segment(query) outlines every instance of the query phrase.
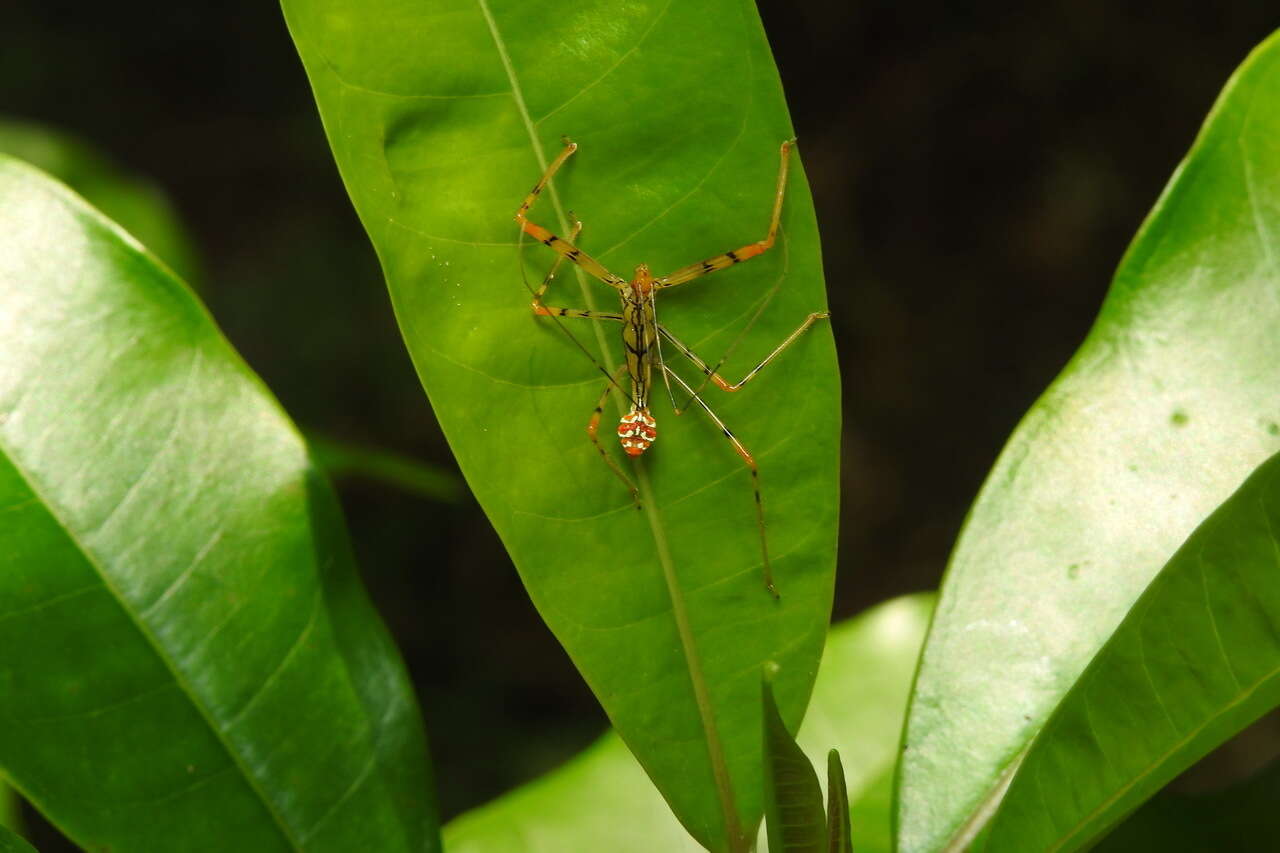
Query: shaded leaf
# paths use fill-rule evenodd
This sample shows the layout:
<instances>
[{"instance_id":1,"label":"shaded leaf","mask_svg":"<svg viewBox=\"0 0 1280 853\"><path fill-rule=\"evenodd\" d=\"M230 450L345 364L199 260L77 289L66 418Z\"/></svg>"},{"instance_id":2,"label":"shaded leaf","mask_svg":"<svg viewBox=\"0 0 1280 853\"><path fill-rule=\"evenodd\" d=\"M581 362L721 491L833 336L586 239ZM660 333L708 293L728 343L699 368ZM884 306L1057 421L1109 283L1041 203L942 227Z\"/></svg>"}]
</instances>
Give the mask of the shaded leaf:
<instances>
[{"instance_id":1,"label":"shaded leaf","mask_svg":"<svg viewBox=\"0 0 1280 853\"><path fill-rule=\"evenodd\" d=\"M554 10L510 0L457 0L428 4L342 0L284 0L285 15L312 84L338 167L381 260L406 344L466 479L510 553L535 605L579 668L618 731L692 834L713 850L744 849L762 812L759 671L771 659L784 673L775 688L784 719L799 720L815 675L831 604L837 512L838 378L829 328L817 326L738 395L707 391L711 403L757 458L780 602L764 591L750 474L723 435L698 412L678 420L658 401L659 444L634 465L611 440L608 450L637 478L646 509L641 513L586 439L583 428L606 383L598 370L561 331L567 328L605 366L621 362L619 329L531 316L525 282L539 282L555 254L526 240L523 267L512 215L568 133L581 147L533 210L533 219L567 236L571 206L585 222L581 248L625 276L641 261L662 273L763 238L770 218L779 144L792 135L779 81L756 10L748 1L591 0ZM723 370L736 380L825 301L816 224L797 156L777 247L759 258L664 294L659 314L676 335L714 363L767 302ZM549 292L549 304L610 308L618 299L606 286L565 269Z\"/></svg>"},{"instance_id":2,"label":"shaded leaf","mask_svg":"<svg viewBox=\"0 0 1280 853\"><path fill-rule=\"evenodd\" d=\"M186 288L129 237L78 198L26 165L0 156L0 696L0 766L14 787L84 848L123 850L434 850L435 820L419 714L401 662L359 585L338 508L326 484L312 473L301 437Z\"/></svg>"},{"instance_id":3,"label":"shaded leaf","mask_svg":"<svg viewBox=\"0 0 1280 853\"><path fill-rule=\"evenodd\" d=\"M0 824L0 853L36 853L35 849L23 839Z\"/></svg>"},{"instance_id":4,"label":"shaded leaf","mask_svg":"<svg viewBox=\"0 0 1280 853\"><path fill-rule=\"evenodd\" d=\"M1163 791L1145 804L1102 840L1093 850L1097 853L1218 853L1225 850L1260 850L1274 844L1280 836L1280 810L1275 809L1280 797L1280 761L1275 761L1254 776L1212 794L1188 795Z\"/></svg>"},{"instance_id":5,"label":"shaded leaf","mask_svg":"<svg viewBox=\"0 0 1280 853\"><path fill-rule=\"evenodd\" d=\"M1020 424L983 487L954 552L912 700L900 786L899 839L903 851L959 850L991 814L1017 758L1162 566L1199 523L1236 489L1251 471L1280 447L1280 155L1280 99L1280 42L1274 37L1254 52L1228 84L1194 145L1127 252L1094 327L1076 356Z\"/></svg>"},{"instance_id":6,"label":"shaded leaf","mask_svg":"<svg viewBox=\"0 0 1280 853\"><path fill-rule=\"evenodd\" d=\"M890 786L910 680L932 606L932 595L912 595L884 603L832 629L814 690L813 699L798 739L811 761L820 760L826 749L835 743L845 758L848 794L855 800L854 847L859 853L888 853ZM622 744L611 734L558 770L452 821L445 829L446 845L450 853L508 853L513 850L565 853L592 853L603 849L615 853L689 853L701 849L682 829Z\"/></svg>"},{"instance_id":7,"label":"shaded leaf","mask_svg":"<svg viewBox=\"0 0 1280 853\"><path fill-rule=\"evenodd\" d=\"M849 804L843 771L838 750L832 749L828 755L827 814L827 853L852 853L850 826Z\"/></svg>"},{"instance_id":8,"label":"shaded leaf","mask_svg":"<svg viewBox=\"0 0 1280 853\"><path fill-rule=\"evenodd\" d=\"M764 756L765 763L764 784L765 821L770 850L788 853L821 853L825 846L826 828L822 794L817 775L810 761L793 739L779 713L767 677L762 682Z\"/></svg>"},{"instance_id":9,"label":"shaded leaf","mask_svg":"<svg viewBox=\"0 0 1280 853\"><path fill-rule=\"evenodd\" d=\"M1148 588L1051 717L1020 766L993 821L986 852L1084 849L1188 766L1280 702L1280 460L1278 453L1199 527Z\"/></svg>"}]
</instances>

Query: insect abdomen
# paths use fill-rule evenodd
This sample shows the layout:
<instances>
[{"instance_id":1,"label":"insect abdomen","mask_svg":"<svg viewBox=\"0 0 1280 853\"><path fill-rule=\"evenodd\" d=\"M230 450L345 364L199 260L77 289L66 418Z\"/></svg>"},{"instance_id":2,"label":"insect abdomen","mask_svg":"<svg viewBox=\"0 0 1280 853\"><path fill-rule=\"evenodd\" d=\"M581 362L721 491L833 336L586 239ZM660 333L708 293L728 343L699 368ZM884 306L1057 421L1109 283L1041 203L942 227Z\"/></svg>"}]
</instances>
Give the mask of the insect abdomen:
<instances>
[{"instance_id":1,"label":"insect abdomen","mask_svg":"<svg viewBox=\"0 0 1280 853\"><path fill-rule=\"evenodd\" d=\"M633 410L622 416L617 430L621 445L626 453L630 456L638 456L648 449L656 439L657 433L655 420L647 410Z\"/></svg>"}]
</instances>

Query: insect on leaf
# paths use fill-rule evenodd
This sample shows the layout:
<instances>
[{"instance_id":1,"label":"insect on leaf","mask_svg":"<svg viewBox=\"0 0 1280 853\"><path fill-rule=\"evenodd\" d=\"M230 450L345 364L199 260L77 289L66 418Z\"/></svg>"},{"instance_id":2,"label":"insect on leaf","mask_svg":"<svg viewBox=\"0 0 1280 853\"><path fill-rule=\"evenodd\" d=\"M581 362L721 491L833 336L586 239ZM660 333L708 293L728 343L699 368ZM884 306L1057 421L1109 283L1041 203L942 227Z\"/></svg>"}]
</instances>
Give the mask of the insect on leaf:
<instances>
[{"instance_id":1,"label":"insect on leaf","mask_svg":"<svg viewBox=\"0 0 1280 853\"><path fill-rule=\"evenodd\" d=\"M569 136L580 146L539 199L529 218L563 239L571 234L570 208L584 224L578 247L624 279L642 262L659 275L765 238L773 205L780 143L793 136L778 78L756 10L750 2L584 2L555 9L505 0L407 4L381 0L284 0L285 17L306 67L340 172L382 263L405 342L466 479L510 553L534 603L597 696L611 721L690 832L709 850L745 850L762 813L759 670L770 659L782 666L776 697L788 719L799 720L816 672L831 603L835 551L839 423L838 380L830 330L819 323L737 394L709 386L703 396L756 458L778 601L766 592L750 472L723 434L697 409L675 418L660 390L653 403L658 443L638 460L627 459L615 439L605 448L642 488L643 512L593 448L583 428L607 383L599 368L622 363L619 324L533 316L529 297L558 254L526 236L521 253L514 213ZM736 382L811 313L826 309L816 223L802 171L803 139L793 159L777 242L771 252L661 293L657 317L711 364L750 326L721 372ZM546 294L546 305L618 311L618 292L566 264ZM600 432L609 436L621 412L611 399ZM673 364L690 382L702 379L692 364Z\"/></svg>"},{"instance_id":2,"label":"insect on leaf","mask_svg":"<svg viewBox=\"0 0 1280 853\"><path fill-rule=\"evenodd\" d=\"M952 557L914 691L900 781L899 839L901 850L960 850L990 815L1022 751L1153 578L1202 520L1280 446L1280 170L1280 36L1273 36L1250 56L1227 84L1198 137L1120 264L1097 321L1074 358L1019 425L980 492Z\"/></svg>"}]
</instances>

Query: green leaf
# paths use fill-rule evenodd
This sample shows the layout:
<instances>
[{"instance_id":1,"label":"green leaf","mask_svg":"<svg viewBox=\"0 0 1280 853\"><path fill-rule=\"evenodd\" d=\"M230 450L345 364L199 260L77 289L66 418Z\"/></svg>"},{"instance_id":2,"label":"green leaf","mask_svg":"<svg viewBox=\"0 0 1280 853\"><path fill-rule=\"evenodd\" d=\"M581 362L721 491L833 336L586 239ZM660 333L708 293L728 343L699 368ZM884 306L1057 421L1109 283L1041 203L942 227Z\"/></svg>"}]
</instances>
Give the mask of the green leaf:
<instances>
[{"instance_id":1,"label":"green leaf","mask_svg":"<svg viewBox=\"0 0 1280 853\"><path fill-rule=\"evenodd\" d=\"M611 721L692 834L712 850L744 849L762 812L759 674L765 661L776 660L783 673L775 689L785 718L799 719L816 671L830 609L835 556L839 422L838 378L829 328L816 326L738 395L706 391L710 403L757 457L779 602L765 592L750 475L731 446L700 412L677 420L660 402L658 446L633 465L611 440L609 450L640 483L646 511L640 512L583 433L606 382L551 318L532 316L525 281L537 284L555 254L526 240L522 267L512 215L568 133L581 147L533 211L533 219L567 236L571 206L585 223L581 248L626 276L642 260L661 273L764 238L772 203L779 145L792 133L775 68L755 8L749 1L592 0L555 8L511 0L457 0L428 4L342 0L284 0L285 13L311 82L339 169L382 262L405 341L465 477L509 550L534 603L599 698ZM777 247L759 258L663 294L659 312L672 331L713 364L777 290L724 369L739 378L825 301L817 231L803 172L795 158ZM584 308L617 304L608 287L565 270L549 291L548 303ZM619 329L567 318L561 321L603 365L620 363Z\"/></svg>"},{"instance_id":2,"label":"green leaf","mask_svg":"<svg viewBox=\"0 0 1280 853\"><path fill-rule=\"evenodd\" d=\"M200 268L192 242L167 196L149 180L128 173L90 146L68 133L28 121L0 119L0 151L32 164L62 181L135 237L188 283L198 285Z\"/></svg>"},{"instance_id":3,"label":"green leaf","mask_svg":"<svg viewBox=\"0 0 1280 853\"><path fill-rule=\"evenodd\" d=\"M1280 810L1275 809L1280 796L1280 761L1275 761L1254 776L1220 791L1209 794L1191 795L1163 791L1139 809L1093 848L1097 853L1217 853L1226 850L1239 851L1263 849L1280 837Z\"/></svg>"},{"instance_id":4,"label":"green leaf","mask_svg":"<svg viewBox=\"0 0 1280 853\"><path fill-rule=\"evenodd\" d=\"M767 676L762 683L765 817L770 851L788 853L820 853L825 846L826 826L822 793L816 772L807 757L793 739L778 711Z\"/></svg>"},{"instance_id":5,"label":"green leaf","mask_svg":"<svg viewBox=\"0 0 1280 853\"><path fill-rule=\"evenodd\" d=\"M911 677L932 606L932 595L912 595L884 603L833 629L815 685L813 699L797 740L810 760L818 761L833 744L846 758L848 793L858 805L859 818L854 825L854 848L861 853L889 853L889 789ZM560 769L452 821L444 832L449 853L508 853L513 850L588 853L605 849L613 853L688 853L700 849L682 829L616 736L611 734Z\"/></svg>"},{"instance_id":6,"label":"green leaf","mask_svg":"<svg viewBox=\"0 0 1280 853\"><path fill-rule=\"evenodd\" d=\"M827 853L852 853L850 826L849 803L843 769L838 751L832 748L828 755L827 816Z\"/></svg>"},{"instance_id":7,"label":"green leaf","mask_svg":"<svg viewBox=\"0 0 1280 853\"><path fill-rule=\"evenodd\" d=\"M0 853L36 853L35 849L20 837L3 826L0 826Z\"/></svg>"},{"instance_id":8,"label":"green leaf","mask_svg":"<svg viewBox=\"0 0 1280 853\"><path fill-rule=\"evenodd\" d=\"M0 767L15 787L75 842L91 850L435 850L435 821L419 715L401 663L359 584L335 499L309 465L303 441L270 395L237 356L189 290L123 232L72 194L27 166L0 156L0 696Z\"/></svg>"},{"instance_id":9,"label":"green leaf","mask_svg":"<svg viewBox=\"0 0 1280 853\"><path fill-rule=\"evenodd\" d=\"M1070 851L1085 848L1184 769L1280 702L1280 457L1278 453L1201 525L1154 580L1033 742L992 822L986 853L1034 850Z\"/></svg>"},{"instance_id":10,"label":"green leaf","mask_svg":"<svg viewBox=\"0 0 1280 853\"><path fill-rule=\"evenodd\" d=\"M1280 445L1280 168L1280 98L1280 40L1274 37L1254 52L1226 87L1197 140L1128 251L1091 333L1071 362L1020 424L982 489L952 558L912 699L900 782L899 839L903 851L959 849L992 813L1019 755L1158 571L1197 525Z\"/></svg>"}]
</instances>

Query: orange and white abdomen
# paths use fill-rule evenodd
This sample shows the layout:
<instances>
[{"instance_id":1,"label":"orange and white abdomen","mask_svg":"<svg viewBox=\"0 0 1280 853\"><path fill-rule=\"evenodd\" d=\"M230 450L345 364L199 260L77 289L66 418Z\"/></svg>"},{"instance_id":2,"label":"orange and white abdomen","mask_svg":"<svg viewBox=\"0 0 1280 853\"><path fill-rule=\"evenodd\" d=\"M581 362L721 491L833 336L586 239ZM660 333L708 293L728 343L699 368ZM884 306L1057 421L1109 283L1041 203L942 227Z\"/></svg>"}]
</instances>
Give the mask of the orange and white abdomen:
<instances>
[{"instance_id":1,"label":"orange and white abdomen","mask_svg":"<svg viewBox=\"0 0 1280 853\"><path fill-rule=\"evenodd\" d=\"M647 409L633 409L622 416L617 430L621 446L628 455L634 457L640 455L651 446L656 439L656 422Z\"/></svg>"}]
</instances>

